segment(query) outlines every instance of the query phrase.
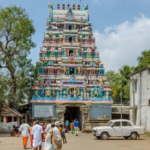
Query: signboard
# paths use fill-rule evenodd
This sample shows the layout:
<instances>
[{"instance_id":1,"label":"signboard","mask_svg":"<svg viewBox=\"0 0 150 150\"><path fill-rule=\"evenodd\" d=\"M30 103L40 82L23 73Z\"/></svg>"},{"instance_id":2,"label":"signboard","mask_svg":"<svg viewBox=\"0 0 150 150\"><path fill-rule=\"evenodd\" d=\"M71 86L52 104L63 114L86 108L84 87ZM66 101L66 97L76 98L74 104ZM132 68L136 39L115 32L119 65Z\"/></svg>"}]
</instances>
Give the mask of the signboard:
<instances>
[{"instance_id":1,"label":"signboard","mask_svg":"<svg viewBox=\"0 0 150 150\"><path fill-rule=\"evenodd\" d=\"M52 116L53 118L53 106L51 105L52 106L48 105L35 105L34 108L34 117L40 117L38 118L43 117L44 117L44 118Z\"/></svg>"}]
</instances>

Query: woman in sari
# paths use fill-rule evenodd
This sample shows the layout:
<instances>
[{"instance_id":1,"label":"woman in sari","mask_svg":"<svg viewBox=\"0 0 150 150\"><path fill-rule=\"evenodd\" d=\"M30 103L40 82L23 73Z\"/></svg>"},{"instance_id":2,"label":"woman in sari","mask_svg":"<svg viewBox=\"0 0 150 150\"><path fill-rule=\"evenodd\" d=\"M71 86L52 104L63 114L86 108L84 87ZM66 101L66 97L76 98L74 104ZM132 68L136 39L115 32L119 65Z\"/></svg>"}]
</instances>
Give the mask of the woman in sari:
<instances>
[{"instance_id":1,"label":"woman in sari","mask_svg":"<svg viewBox=\"0 0 150 150\"><path fill-rule=\"evenodd\" d=\"M51 145L52 141L51 143L51 137L50 132L55 125L50 123L52 122L49 120L45 130L44 133L46 133L45 143L44 150L52 150L52 143Z\"/></svg>"},{"instance_id":2,"label":"woman in sari","mask_svg":"<svg viewBox=\"0 0 150 150\"><path fill-rule=\"evenodd\" d=\"M44 122L42 125L43 132L44 133L45 129L46 128ZM43 133L42 139L44 142L45 140L45 133L44 135Z\"/></svg>"},{"instance_id":3,"label":"woman in sari","mask_svg":"<svg viewBox=\"0 0 150 150\"><path fill-rule=\"evenodd\" d=\"M62 140L61 133L58 128L59 128L59 123L57 120L55 123L55 127L50 131L52 146L52 149L55 150L61 150L62 146Z\"/></svg>"}]
</instances>

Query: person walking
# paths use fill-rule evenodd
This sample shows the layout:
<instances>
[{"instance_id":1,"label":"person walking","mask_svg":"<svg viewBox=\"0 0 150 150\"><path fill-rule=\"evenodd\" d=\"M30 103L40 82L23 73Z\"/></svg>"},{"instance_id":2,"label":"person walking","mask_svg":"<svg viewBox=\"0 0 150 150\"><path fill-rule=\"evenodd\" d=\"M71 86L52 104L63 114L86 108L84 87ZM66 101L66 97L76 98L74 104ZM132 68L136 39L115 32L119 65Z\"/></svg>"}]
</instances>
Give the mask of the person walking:
<instances>
[{"instance_id":1,"label":"person walking","mask_svg":"<svg viewBox=\"0 0 150 150\"><path fill-rule=\"evenodd\" d=\"M39 121L37 120L35 125L32 129L32 133L33 145L34 150L38 150L37 149L39 146L39 150L42 150L42 143L43 131L42 126L39 125Z\"/></svg>"},{"instance_id":2,"label":"person walking","mask_svg":"<svg viewBox=\"0 0 150 150\"><path fill-rule=\"evenodd\" d=\"M30 139L31 147L33 150L33 144L32 133L32 129L35 124L35 123L34 121L31 125L30 130L29 128L30 134Z\"/></svg>"},{"instance_id":3,"label":"person walking","mask_svg":"<svg viewBox=\"0 0 150 150\"><path fill-rule=\"evenodd\" d=\"M55 150L61 150L62 148L62 141L61 132L59 130L59 121L56 121L55 124L55 126L50 132L52 144L52 149Z\"/></svg>"},{"instance_id":4,"label":"person walking","mask_svg":"<svg viewBox=\"0 0 150 150\"><path fill-rule=\"evenodd\" d=\"M70 121L66 120L65 125L66 132L70 131L69 130L69 122Z\"/></svg>"},{"instance_id":5,"label":"person walking","mask_svg":"<svg viewBox=\"0 0 150 150\"><path fill-rule=\"evenodd\" d=\"M42 127L43 131L43 135L42 140L45 141L45 137L44 133L45 129L45 124L43 122Z\"/></svg>"},{"instance_id":6,"label":"person walking","mask_svg":"<svg viewBox=\"0 0 150 150\"><path fill-rule=\"evenodd\" d=\"M75 132L75 136L78 136L79 122L77 119L76 120L75 118L74 126Z\"/></svg>"},{"instance_id":7,"label":"person walking","mask_svg":"<svg viewBox=\"0 0 150 150\"><path fill-rule=\"evenodd\" d=\"M23 143L23 148L26 149L28 139L29 135L29 130L30 126L27 124L25 120L23 120L23 124L20 126L18 136L17 136L18 138L20 133L21 134Z\"/></svg>"},{"instance_id":8,"label":"person walking","mask_svg":"<svg viewBox=\"0 0 150 150\"><path fill-rule=\"evenodd\" d=\"M48 119L46 128L44 132L46 134L45 143L44 150L52 150L52 145L50 141L51 140L50 135L50 131L52 128L51 120L49 120Z\"/></svg>"}]
</instances>

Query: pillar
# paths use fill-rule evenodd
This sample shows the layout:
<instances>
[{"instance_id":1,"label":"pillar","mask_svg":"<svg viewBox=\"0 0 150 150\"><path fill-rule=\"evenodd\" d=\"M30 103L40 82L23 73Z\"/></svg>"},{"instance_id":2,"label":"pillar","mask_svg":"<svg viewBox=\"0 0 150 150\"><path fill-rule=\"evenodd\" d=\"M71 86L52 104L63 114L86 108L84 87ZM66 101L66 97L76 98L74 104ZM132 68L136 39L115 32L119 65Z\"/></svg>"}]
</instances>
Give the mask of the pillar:
<instances>
[{"instance_id":1,"label":"pillar","mask_svg":"<svg viewBox=\"0 0 150 150\"><path fill-rule=\"evenodd\" d=\"M19 126L20 124L20 117L17 117L17 122Z\"/></svg>"},{"instance_id":2,"label":"pillar","mask_svg":"<svg viewBox=\"0 0 150 150\"><path fill-rule=\"evenodd\" d=\"M77 68L74 68L74 73L76 76L77 72Z\"/></svg>"},{"instance_id":3,"label":"pillar","mask_svg":"<svg viewBox=\"0 0 150 150\"><path fill-rule=\"evenodd\" d=\"M7 118L8 117L4 116L4 123L7 123Z\"/></svg>"},{"instance_id":4,"label":"pillar","mask_svg":"<svg viewBox=\"0 0 150 150\"><path fill-rule=\"evenodd\" d=\"M0 123L1 121L1 115L0 117Z\"/></svg>"},{"instance_id":5,"label":"pillar","mask_svg":"<svg viewBox=\"0 0 150 150\"><path fill-rule=\"evenodd\" d=\"M12 116L12 122L14 122L14 116Z\"/></svg>"}]
</instances>

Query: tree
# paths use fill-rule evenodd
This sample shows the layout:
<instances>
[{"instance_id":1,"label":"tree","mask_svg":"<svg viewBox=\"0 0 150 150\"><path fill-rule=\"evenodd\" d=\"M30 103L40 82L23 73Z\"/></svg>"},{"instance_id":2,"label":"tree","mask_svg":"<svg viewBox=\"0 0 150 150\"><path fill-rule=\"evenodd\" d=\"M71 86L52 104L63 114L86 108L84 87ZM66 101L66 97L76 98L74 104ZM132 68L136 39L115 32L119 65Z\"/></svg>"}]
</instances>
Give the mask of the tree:
<instances>
[{"instance_id":1,"label":"tree","mask_svg":"<svg viewBox=\"0 0 150 150\"><path fill-rule=\"evenodd\" d=\"M32 61L27 58L31 48L35 47L35 44L33 43L31 38L35 31L32 20L30 20L27 14L23 8L15 6L10 6L12 7L8 7L0 9L0 68L7 71L7 77L8 81L7 83L9 87L5 92L5 96L6 100L8 100L11 107L12 105L12 107L17 103L23 100L28 98L28 88L31 88L31 85L28 85L33 81L31 81L33 74L34 67L31 63L31 62Z\"/></svg>"},{"instance_id":2,"label":"tree","mask_svg":"<svg viewBox=\"0 0 150 150\"><path fill-rule=\"evenodd\" d=\"M138 65L135 69L135 71L138 71L143 68L148 66L149 64L150 66L150 50L146 51L144 51L140 54L142 55L137 58L138 62Z\"/></svg>"},{"instance_id":3,"label":"tree","mask_svg":"<svg viewBox=\"0 0 150 150\"><path fill-rule=\"evenodd\" d=\"M110 83L112 90L112 97L115 103L118 103L120 100L120 93L122 90L122 97L123 101L128 100L129 100L129 81L130 83L129 79L130 81L129 75L133 72L134 68L135 67L131 67L126 65L124 66L119 69L119 73L115 73L115 72L111 70L106 73L106 77L107 79Z\"/></svg>"}]
</instances>

